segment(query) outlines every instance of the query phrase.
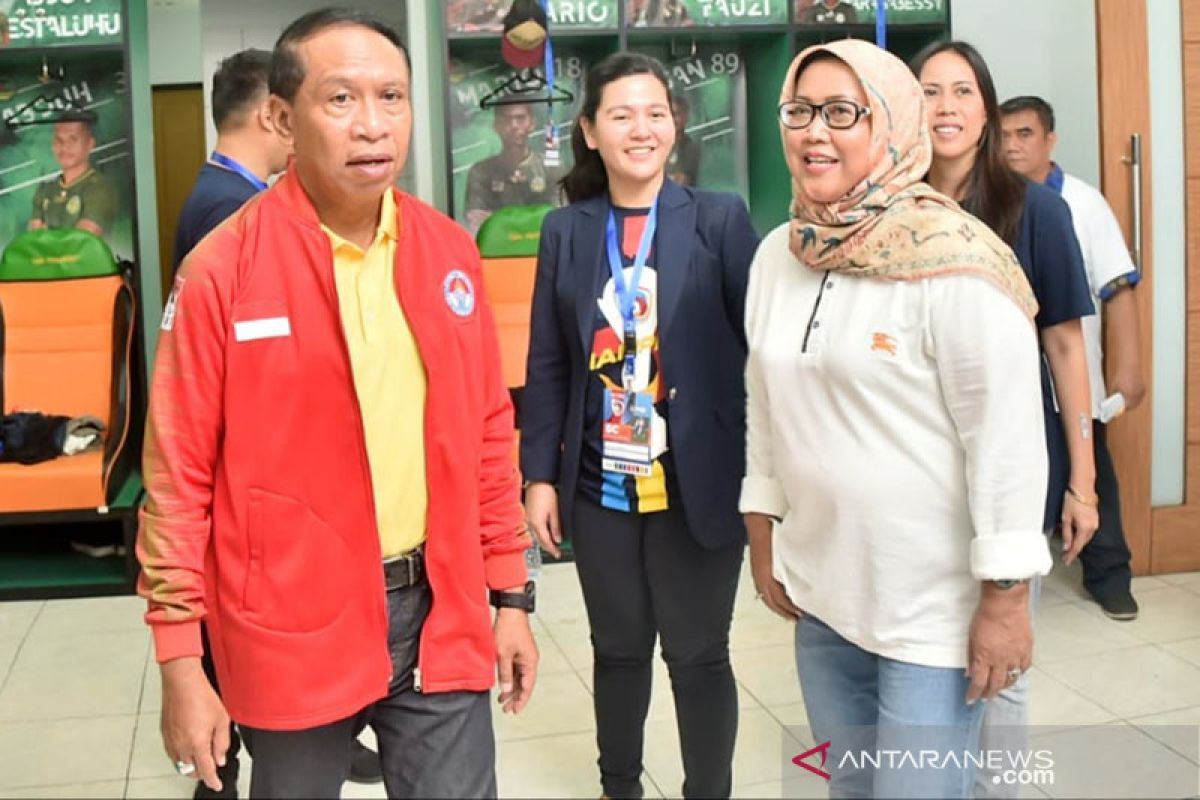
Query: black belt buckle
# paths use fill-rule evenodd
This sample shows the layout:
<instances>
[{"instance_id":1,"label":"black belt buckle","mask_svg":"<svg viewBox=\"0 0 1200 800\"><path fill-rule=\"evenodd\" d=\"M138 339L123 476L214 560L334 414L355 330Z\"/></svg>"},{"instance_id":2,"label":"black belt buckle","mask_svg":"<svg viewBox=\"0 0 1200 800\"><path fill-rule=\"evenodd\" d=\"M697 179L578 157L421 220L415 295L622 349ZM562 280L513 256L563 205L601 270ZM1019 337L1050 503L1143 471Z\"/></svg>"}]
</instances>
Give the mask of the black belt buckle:
<instances>
[{"instance_id":1,"label":"black belt buckle","mask_svg":"<svg viewBox=\"0 0 1200 800\"><path fill-rule=\"evenodd\" d=\"M389 591L397 589L407 588L416 585L424 576L423 550L419 548L408 553L384 562L383 567L385 582L385 589Z\"/></svg>"}]
</instances>

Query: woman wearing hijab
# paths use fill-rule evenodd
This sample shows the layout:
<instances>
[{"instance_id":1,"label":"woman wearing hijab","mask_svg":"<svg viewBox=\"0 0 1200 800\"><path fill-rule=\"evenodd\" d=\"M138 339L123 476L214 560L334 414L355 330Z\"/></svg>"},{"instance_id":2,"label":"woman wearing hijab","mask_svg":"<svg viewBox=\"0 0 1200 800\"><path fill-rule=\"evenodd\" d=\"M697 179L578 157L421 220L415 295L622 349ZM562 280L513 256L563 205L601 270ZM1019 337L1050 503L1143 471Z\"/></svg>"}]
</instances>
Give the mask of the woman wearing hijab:
<instances>
[{"instance_id":1,"label":"woman wearing hijab","mask_svg":"<svg viewBox=\"0 0 1200 800\"><path fill-rule=\"evenodd\" d=\"M977 741L983 704L1029 668L1032 651L1027 580L1048 571L1052 561L1040 525L1047 465L1039 404L1035 301L1013 253L992 231L922 182L932 158L920 87L903 62L869 43L849 40L807 48L793 63L782 87L780 111L784 151L793 180L792 220L766 236L753 261L747 304L747 471L740 502L750 538L752 576L762 600L780 615L796 621L797 665L814 740L830 743L825 769L832 773L831 796L964 797L970 794L972 771L961 755ZM945 754L937 768L917 769L911 759L875 766L859 752L927 750Z\"/></svg>"}]
</instances>

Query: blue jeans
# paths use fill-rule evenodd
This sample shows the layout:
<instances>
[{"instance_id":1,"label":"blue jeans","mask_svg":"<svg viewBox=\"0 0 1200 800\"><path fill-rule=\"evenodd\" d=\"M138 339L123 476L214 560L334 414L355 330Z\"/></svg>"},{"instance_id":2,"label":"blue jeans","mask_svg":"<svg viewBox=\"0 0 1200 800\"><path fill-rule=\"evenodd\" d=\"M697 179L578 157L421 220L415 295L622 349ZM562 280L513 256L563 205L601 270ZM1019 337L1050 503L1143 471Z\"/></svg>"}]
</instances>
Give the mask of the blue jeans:
<instances>
[{"instance_id":1,"label":"blue jeans","mask_svg":"<svg viewBox=\"0 0 1200 800\"><path fill-rule=\"evenodd\" d=\"M800 681L815 744L830 742L825 770L831 774L830 798L963 798L971 795L973 766L962 754L977 751L984 704L965 705L968 683L964 669L932 667L906 663L873 654L849 642L812 615L805 615L796 626L796 653ZM922 755L922 751L936 751L938 755Z\"/></svg>"}]
</instances>

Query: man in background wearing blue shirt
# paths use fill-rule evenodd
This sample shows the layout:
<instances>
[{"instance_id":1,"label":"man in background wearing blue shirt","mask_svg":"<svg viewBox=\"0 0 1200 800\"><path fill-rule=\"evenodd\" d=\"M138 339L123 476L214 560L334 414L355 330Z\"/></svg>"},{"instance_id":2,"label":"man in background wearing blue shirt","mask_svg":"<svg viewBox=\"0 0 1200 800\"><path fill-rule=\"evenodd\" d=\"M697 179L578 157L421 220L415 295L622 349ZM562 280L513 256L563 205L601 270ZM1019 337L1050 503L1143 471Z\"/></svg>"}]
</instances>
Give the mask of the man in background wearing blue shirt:
<instances>
[{"instance_id":1,"label":"man in background wearing blue shirt","mask_svg":"<svg viewBox=\"0 0 1200 800\"><path fill-rule=\"evenodd\" d=\"M186 255L203 238L259 191L267 187L267 179L287 168L287 147L276 134L268 103L267 79L271 53L262 50L248 49L230 56L221 62L213 78L211 102L218 138L210 160L201 168L194 186L181 211L175 237L174 266L176 270Z\"/></svg>"},{"instance_id":2,"label":"man in background wearing blue shirt","mask_svg":"<svg viewBox=\"0 0 1200 800\"><path fill-rule=\"evenodd\" d=\"M286 169L289 151L277 134L270 113L268 83L271 54L264 50L248 49L230 56L221 62L213 78L211 103L218 138L210 160L201 168L194 186L182 209L175 236L174 267L176 271L187 254L208 234L258 192L267 188L267 179ZM224 766L217 769L224 788L216 793L199 780L194 793L194 798L237 798L237 788L239 739L231 722L230 746ZM349 779L358 783L378 783L383 779L378 755L356 741ZM212 685L219 690L206 637L202 665Z\"/></svg>"}]
</instances>

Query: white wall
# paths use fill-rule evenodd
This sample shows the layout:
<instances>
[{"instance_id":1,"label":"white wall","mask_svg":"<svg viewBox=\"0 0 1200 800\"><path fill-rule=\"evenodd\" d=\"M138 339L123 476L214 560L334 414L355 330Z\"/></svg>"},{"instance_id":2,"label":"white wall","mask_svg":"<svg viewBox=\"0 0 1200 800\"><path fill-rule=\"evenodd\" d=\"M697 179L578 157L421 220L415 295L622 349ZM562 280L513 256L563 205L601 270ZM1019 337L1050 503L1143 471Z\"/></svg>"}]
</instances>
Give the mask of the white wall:
<instances>
[{"instance_id":1,"label":"white wall","mask_svg":"<svg viewBox=\"0 0 1200 800\"><path fill-rule=\"evenodd\" d=\"M150 0L148 8L150 82L152 86L167 84L193 84L202 82L202 63L200 29L200 0Z\"/></svg>"},{"instance_id":2,"label":"white wall","mask_svg":"<svg viewBox=\"0 0 1200 800\"><path fill-rule=\"evenodd\" d=\"M972 43L987 61L1001 102L1014 95L1039 95L1055 107L1059 140L1055 158L1069 172L1094 185L1099 185L1099 124L1094 0L951 0L952 37Z\"/></svg>"}]
</instances>

